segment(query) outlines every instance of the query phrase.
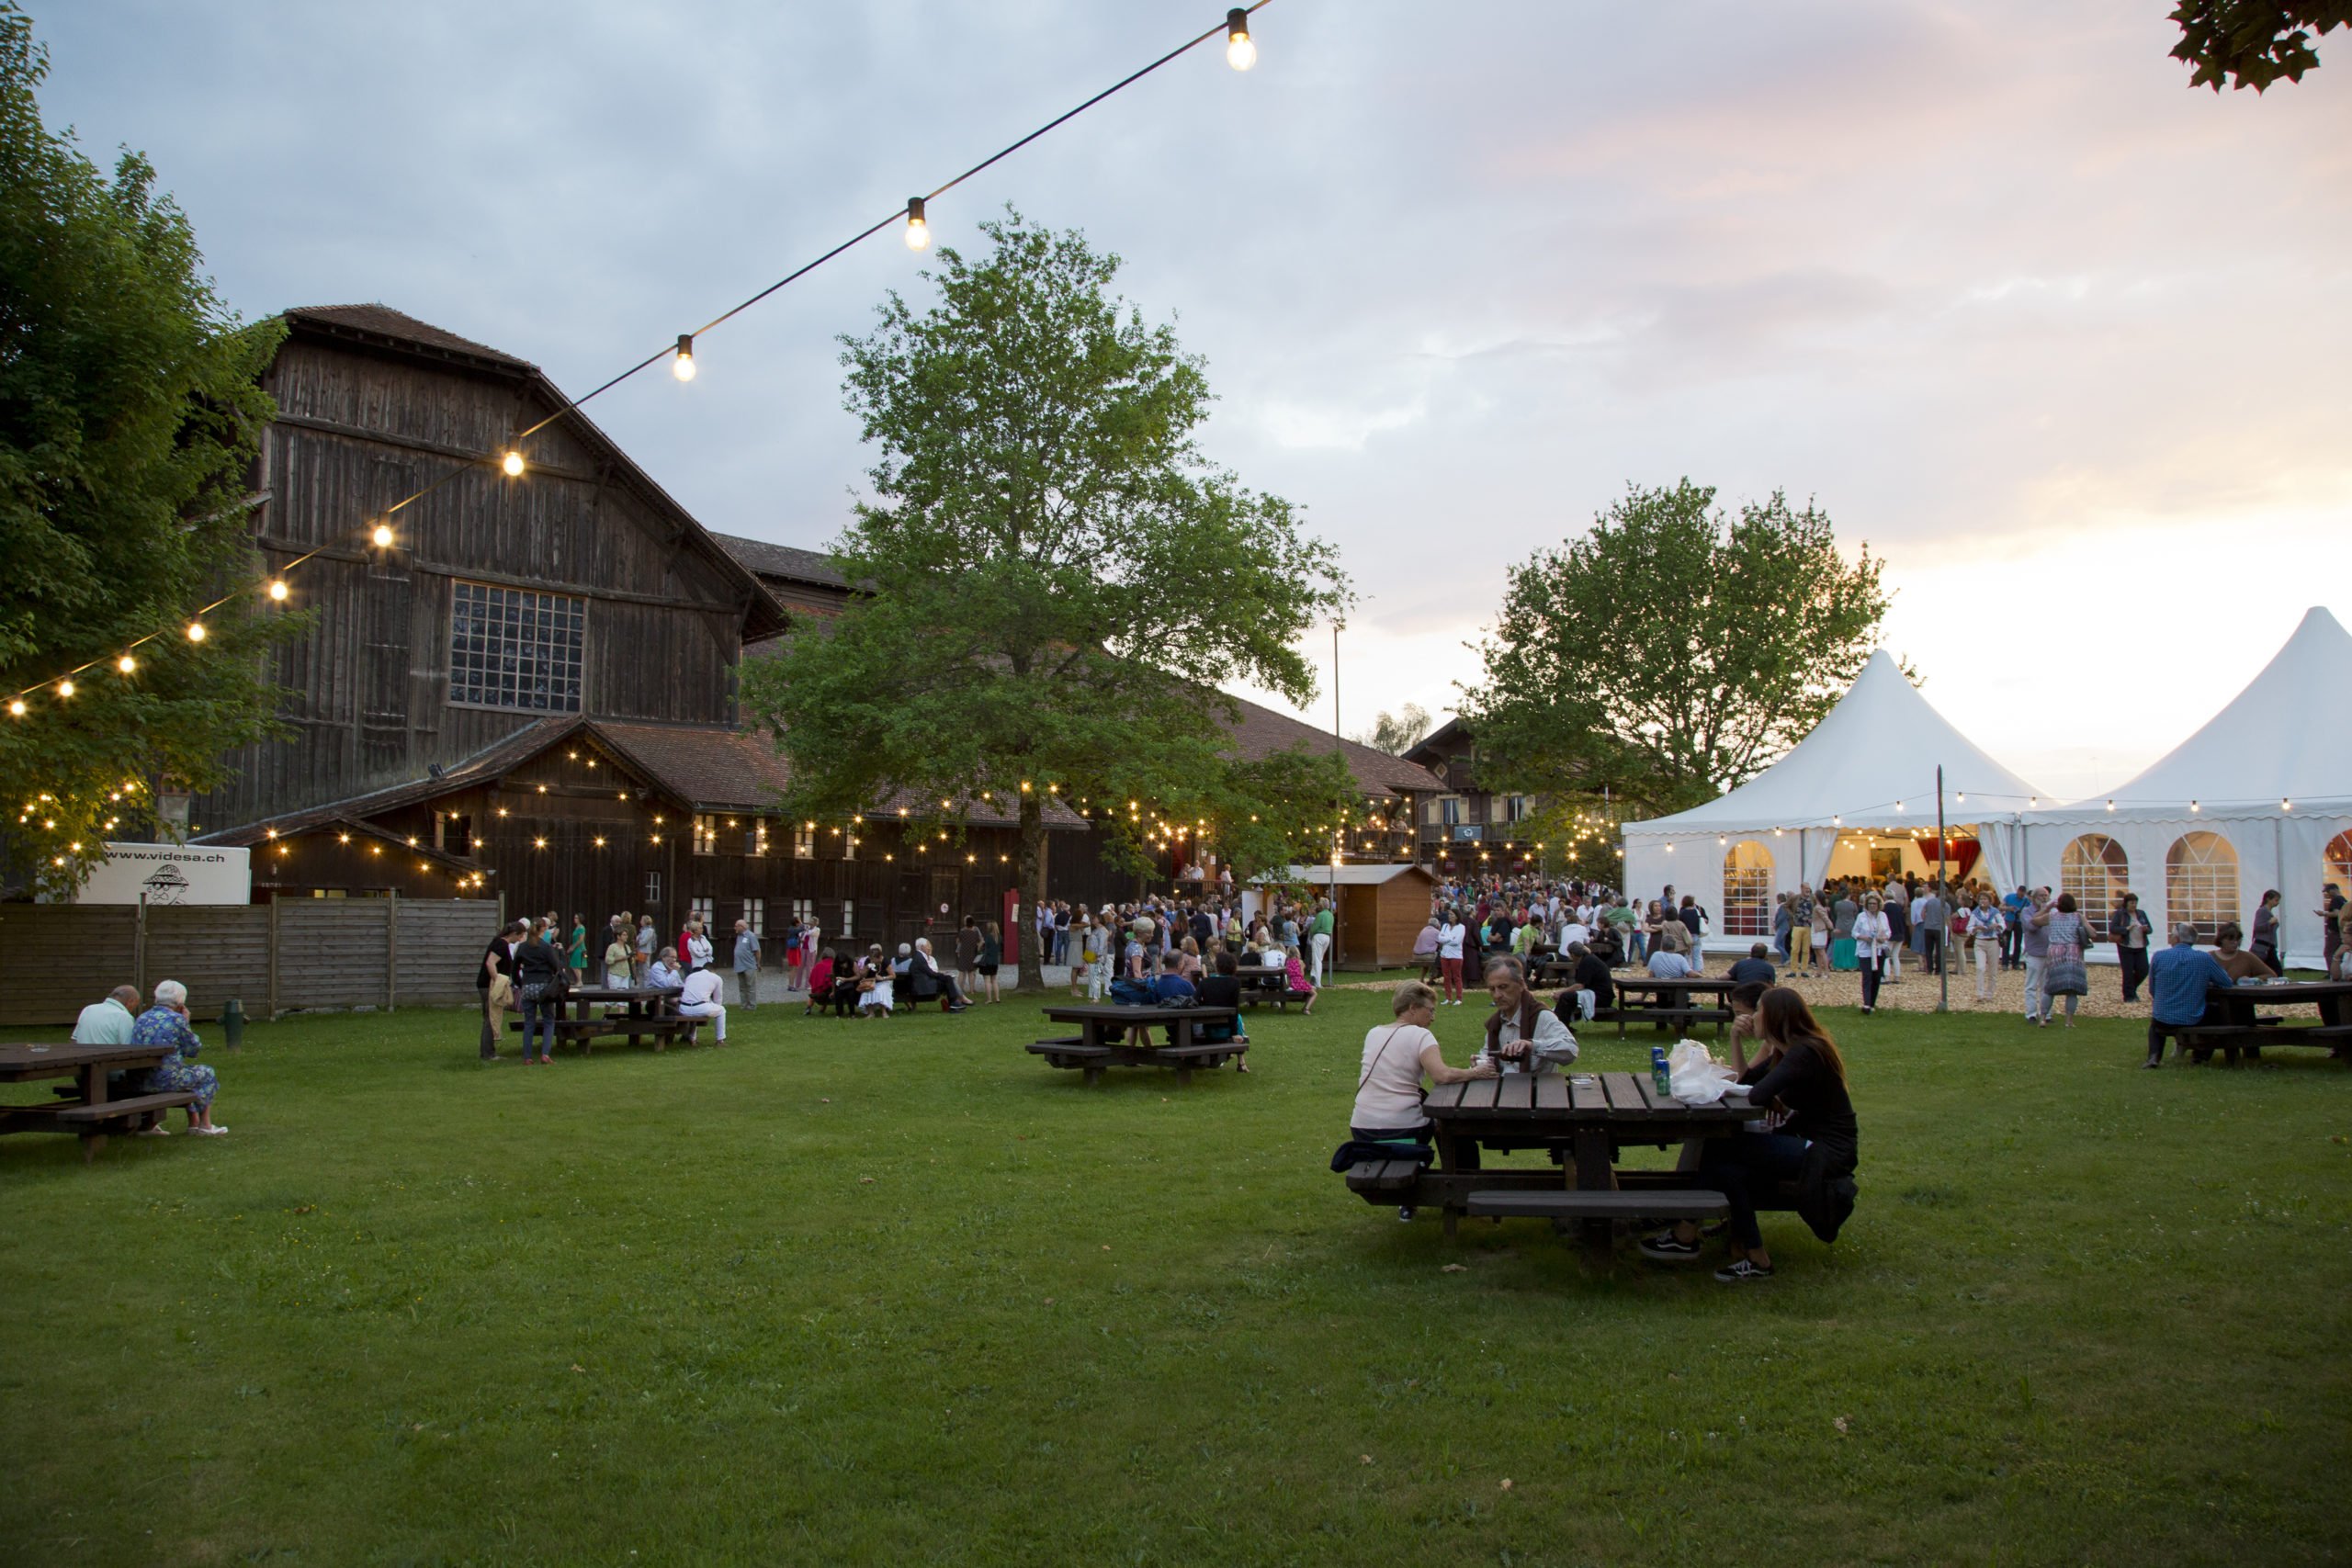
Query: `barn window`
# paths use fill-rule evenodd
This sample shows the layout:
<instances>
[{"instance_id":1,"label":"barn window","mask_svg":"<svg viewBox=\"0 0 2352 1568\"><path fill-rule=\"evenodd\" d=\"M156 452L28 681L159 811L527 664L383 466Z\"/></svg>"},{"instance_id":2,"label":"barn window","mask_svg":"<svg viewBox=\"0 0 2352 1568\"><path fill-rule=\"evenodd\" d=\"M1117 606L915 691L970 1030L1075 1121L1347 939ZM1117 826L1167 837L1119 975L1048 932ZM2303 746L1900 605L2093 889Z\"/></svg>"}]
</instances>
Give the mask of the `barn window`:
<instances>
[{"instance_id":1,"label":"barn window","mask_svg":"<svg viewBox=\"0 0 2352 1568\"><path fill-rule=\"evenodd\" d=\"M2077 908L2098 929L2105 929L2110 911L2120 905L2130 882L2127 854L2117 841L2104 834L2085 834L2070 841L2062 852L2059 891L2074 895Z\"/></svg>"},{"instance_id":2,"label":"barn window","mask_svg":"<svg viewBox=\"0 0 2352 1568\"><path fill-rule=\"evenodd\" d=\"M697 814L693 818L693 852L696 854L714 854L718 852L718 831L717 816L709 814Z\"/></svg>"},{"instance_id":3,"label":"barn window","mask_svg":"<svg viewBox=\"0 0 2352 1568\"><path fill-rule=\"evenodd\" d=\"M453 585L449 702L458 704L548 712L581 712L585 601L578 597L459 581Z\"/></svg>"},{"instance_id":4,"label":"barn window","mask_svg":"<svg viewBox=\"0 0 2352 1568\"><path fill-rule=\"evenodd\" d=\"M1773 860L1768 849L1756 840L1741 840L1725 852L1723 868L1723 933L1728 936L1769 937L1771 933L1771 888Z\"/></svg>"},{"instance_id":5,"label":"barn window","mask_svg":"<svg viewBox=\"0 0 2352 1568\"><path fill-rule=\"evenodd\" d=\"M2193 923L2200 942L2214 942L2220 926L2239 920L2238 860L2235 851L2226 839L2210 831L2187 833L2173 844L2166 855L2166 913L2169 923Z\"/></svg>"}]
</instances>

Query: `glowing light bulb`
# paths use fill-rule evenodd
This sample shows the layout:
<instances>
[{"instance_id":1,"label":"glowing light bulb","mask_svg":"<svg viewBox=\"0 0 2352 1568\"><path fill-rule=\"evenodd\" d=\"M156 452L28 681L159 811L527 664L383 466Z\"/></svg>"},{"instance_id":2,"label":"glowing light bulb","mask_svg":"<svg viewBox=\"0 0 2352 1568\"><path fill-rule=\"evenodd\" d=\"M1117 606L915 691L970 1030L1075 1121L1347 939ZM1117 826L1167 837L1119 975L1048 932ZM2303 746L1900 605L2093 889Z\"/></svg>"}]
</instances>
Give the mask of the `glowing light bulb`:
<instances>
[{"instance_id":1,"label":"glowing light bulb","mask_svg":"<svg viewBox=\"0 0 2352 1568\"><path fill-rule=\"evenodd\" d=\"M1228 39L1227 56L1229 66L1236 71L1248 71L1257 61L1257 49L1249 30L1247 11L1238 7L1228 10L1227 20Z\"/></svg>"},{"instance_id":2,"label":"glowing light bulb","mask_svg":"<svg viewBox=\"0 0 2352 1568\"><path fill-rule=\"evenodd\" d=\"M77 688L74 681L67 679L59 681L57 687L58 695L62 698L70 699L74 695Z\"/></svg>"},{"instance_id":3,"label":"glowing light bulb","mask_svg":"<svg viewBox=\"0 0 2352 1568\"><path fill-rule=\"evenodd\" d=\"M133 656L128 653L118 658L117 664L118 671L126 675L134 672L137 667L137 661Z\"/></svg>"},{"instance_id":4,"label":"glowing light bulb","mask_svg":"<svg viewBox=\"0 0 2352 1568\"><path fill-rule=\"evenodd\" d=\"M518 450L509 448L504 454L502 460L502 470L509 477L520 477L525 471L524 458Z\"/></svg>"},{"instance_id":5,"label":"glowing light bulb","mask_svg":"<svg viewBox=\"0 0 2352 1568\"><path fill-rule=\"evenodd\" d=\"M906 243L910 249L921 252L927 249L932 242L926 218L924 198L918 197L909 197L907 211Z\"/></svg>"},{"instance_id":6,"label":"glowing light bulb","mask_svg":"<svg viewBox=\"0 0 2352 1568\"><path fill-rule=\"evenodd\" d=\"M393 543L393 532L389 524L379 524L372 530L371 540L378 548L389 548Z\"/></svg>"},{"instance_id":7,"label":"glowing light bulb","mask_svg":"<svg viewBox=\"0 0 2352 1568\"><path fill-rule=\"evenodd\" d=\"M11 716L20 718L27 715L28 705L22 698L11 699L8 707L8 711Z\"/></svg>"},{"instance_id":8,"label":"glowing light bulb","mask_svg":"<svg viewBox=\"0 0 2352 1568\"><path fill-rule=\"evenodd\" d=\"M2105 809L2111 814L2115 809L2115 804L2111 797L2105 802Z\"/></svg>"},{"instance_id":9,"label":"glowing light bulb","mask_svg":"<svg viewBox=\"0 0 2352 1568\"><path fill-rule=\"evenodd\" d=\"M678 335L673 367L673 376L679 382L690 382L695 378L696 370L693 349L693 338L691 334L682 333Z\"/></svg>"},{"instance_id":10,"label":"glowing light bulb","mask_svg":"<svg viewBox=\"0 0 2352 1568\"><path fill-rule=\"evenodd\" d=\"M208 634L207 629L202 622L195 621L190 623L187 629L187 636L190 641L199 643L205 640Z\"/></svg>"},{"instance_id":11,"label":"glowing light bulb","mask_svg":"<svg viewBox=\"0 0 2352 1568\"><path fill-rule=\"evenodd\" d=\"M282 603L288 597L289 590L288 584L281 579L271 581L267 589L268 597L273 601Z\"/></svg>"}]
</instances>

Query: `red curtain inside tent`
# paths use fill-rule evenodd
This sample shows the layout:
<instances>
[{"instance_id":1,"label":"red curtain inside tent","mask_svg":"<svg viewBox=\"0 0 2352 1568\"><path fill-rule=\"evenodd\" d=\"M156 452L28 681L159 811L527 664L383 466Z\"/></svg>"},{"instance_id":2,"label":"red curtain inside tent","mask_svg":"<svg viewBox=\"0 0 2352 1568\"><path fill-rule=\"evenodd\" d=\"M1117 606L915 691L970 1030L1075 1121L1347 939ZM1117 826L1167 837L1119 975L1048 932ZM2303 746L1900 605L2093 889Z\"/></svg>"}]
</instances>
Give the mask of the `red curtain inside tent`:
<instances>
[{"instance_id":1,"label":"red curtain inside tent","mask_svg":"<svg viewBox=\"0 0 2352 1568\"><path fill-rule=\"evenodd\" d=\"M1982 846L1973 838L1948 838L1943 840L1943 858L1947 864L1951 879L1956 882L1966 878L1979 857ZM1932 864L1938 859L1938 839L1934 833L1924 833L1915 836L1921 854Z\"/></svg>"}]
</instances>

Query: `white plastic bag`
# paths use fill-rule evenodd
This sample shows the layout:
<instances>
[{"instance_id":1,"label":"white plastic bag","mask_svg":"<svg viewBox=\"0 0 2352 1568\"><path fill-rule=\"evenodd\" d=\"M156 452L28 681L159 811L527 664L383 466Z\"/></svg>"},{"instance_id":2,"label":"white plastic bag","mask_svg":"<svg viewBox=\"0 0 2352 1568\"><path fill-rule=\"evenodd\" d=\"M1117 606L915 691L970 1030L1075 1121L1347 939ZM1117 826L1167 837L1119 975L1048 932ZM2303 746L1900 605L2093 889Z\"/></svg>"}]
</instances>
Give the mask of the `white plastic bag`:
<instances>
[{"instance_id":1,"label":"white plastic bag","mask_svg":"<svg viewBox=\"0 0 2352 1568\"><path fill-rule=\"evenodd\" d=\"M1687 1038L1678 1043L1668 1054L1669 1087L1674 1099L1688 1105L1698 1106L1717 1103L1736 1077L1729 1066L1713 1061L1706 1044Z\"/></svg>"}]
</instances>

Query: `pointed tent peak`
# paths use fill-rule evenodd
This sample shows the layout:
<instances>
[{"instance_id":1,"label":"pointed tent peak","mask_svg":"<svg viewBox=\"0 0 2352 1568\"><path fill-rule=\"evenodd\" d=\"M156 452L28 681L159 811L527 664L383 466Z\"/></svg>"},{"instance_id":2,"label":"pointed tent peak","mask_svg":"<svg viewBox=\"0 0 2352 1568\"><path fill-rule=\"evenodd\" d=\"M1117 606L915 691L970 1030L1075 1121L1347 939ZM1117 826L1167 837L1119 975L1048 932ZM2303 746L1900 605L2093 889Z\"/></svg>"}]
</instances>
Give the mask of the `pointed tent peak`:
<instances>
[{"instance_id":1,"label":"pointed tent peak","mask_svg":"<svg viewBox=\"0 0 2352 1568\"><path fill-rule=\"evenodd\" d=\"M1626 825L1627 830L1769 830L1771 827L1827 826L1833 818L1913 822L1933 830L1937 768L1944 769L1949 822L1964 825L1990 813L2004 818L2047 796L1978 748L1940 715L1910 681L1890 652L1874 649L1844 696L1796 747L1755 779L1712 802L1674 816ZM1966 807L1957 798L1964 793L1977 797Z\"/></svg>"},{"instance_id":2,"label":"pointed tent peak","mask_svg":"<svg viewBox=\"0 0 2352 1568\"><path fill-rule=\"evenodd\" d=\"M2192 735L2142 773L2110 793L2113 799L2136 809L2173 809L2193 801L2245 806L2352 798L2352 730L2329 720L2331 706L2352 682L2352 636L2327 608L2309 608L2294 632L2238 694Z\"/></svg>"}]
</instances>

